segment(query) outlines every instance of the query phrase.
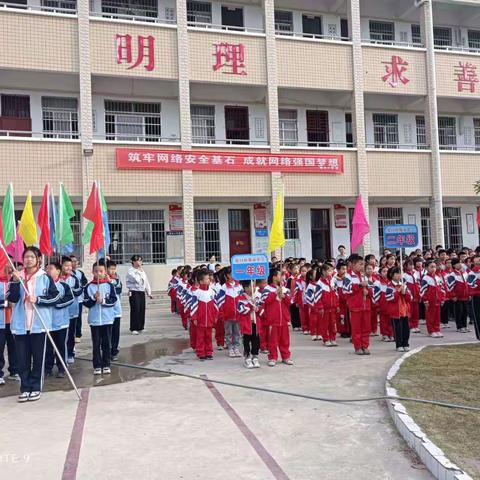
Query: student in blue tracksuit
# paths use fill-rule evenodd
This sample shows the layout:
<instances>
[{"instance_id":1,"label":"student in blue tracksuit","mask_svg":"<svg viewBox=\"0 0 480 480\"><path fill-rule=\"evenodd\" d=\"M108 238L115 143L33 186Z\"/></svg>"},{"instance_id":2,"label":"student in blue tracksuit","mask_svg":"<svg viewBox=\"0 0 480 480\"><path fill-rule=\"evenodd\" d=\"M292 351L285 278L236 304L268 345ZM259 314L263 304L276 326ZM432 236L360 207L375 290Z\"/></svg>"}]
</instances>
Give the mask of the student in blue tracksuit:
<instances>
[{"instance_id":1,"label":"student in blue tracksuit","mask_svg":"<svg viewBox=\"0 0 480 480\"><path fill-rule=\"evenodd\" d=\"M83 271L79 267L78 269L79 263L78 259L75 255L71 255L70 257L72 261L72 272L79 280L82 291L81 295L77 297L79 306L79 312L76 323L75 339L75 343L79 343L82 336L82 316L83 298L83 290L87 284L88 281Z\"/></svg>"},{"instance_id":2,"label":"student in blue tracksuit","mask_svg":"<svg viewBox=\"0 0 480 480\"><path fill-rule=\"evenodd\" d=\"M17 353L18 372L21 378L19 402L34 401L40 399L43 380L43 365L46 343L46 329L50 330L52 325L52 307L58 302L60 295L52 279L41 269L42 255L38 247L27 247L23 254L24 269L20 272L16 271L12 272L12 280L9 287L8 300L14 304L11 325L11 329L14 336Z\"/></svg>"},{"instance_id":3,"label":"student in blue tracksuit","mask_svg":"<svg viewBox=\"0 0 480 480\"><path fill-rule=\"evenodd\" d=\"M111 373L110 367L111 357L111 337L112 325L114 321L114 307L117 301L117 297L114 286L110 281L107 275L105 262L102 260L93 265L93 280L84 288L84 305L89 309L88 320L91 329L94 375L107 374Z\"/></svg>"},{"instance_id":4,"label":"student in blue tracksuit","mask_svg":"<svg viewBox=\"0 0 480 480\"><path fill-rule=\"evenodd\" d=\"M77 325L79 314L79 304L77 300L68 306L69 318L69 325L67 337L67 361L70 365L74 363L75 349L76 323ZM70 286L75 297L77 298L83 293L83 289L77 277L73 273L73 263L71 257L63 256L62 259L62 267L61 280Z\"/></svg>"},{"instance_id":5,"label":"student in blue tracksuit","mask_svg":"<svg viewBox=\"0 0 480 480\"><path fill-rule=\"evenodd\" d=\"M120 332L120 323L122 315L121 297L122 291L122 283L117 273L117 264L113 261L109 260L107 263L107 274L115 288L115 291L118 298L114 307L114 322L112 326L111 345L111 360L114 361L118 360Z\"/></svg>"},{"instance_id":6,"label":"student in blue tracksuit","mask_svg":"<svg viewBox=\"0 0 480 480\"><path fill-rule=\"evenodd\" d=\"M56 346L60 353L61 357L66 364L67 361L66 346L70 317L69 308L72 304L77 303L71 288L69 284L61 280L61 276L62 266L57 262L51 262L47 267L47 272L54 282L56 287L60 294L60 298L52 310L52 328L50 332ZM65 378L65 370L51 344L51 342L47 341L45 364L45 375L51 377L54 363L56 363L58 371L57 378Z\"/></svg>"}]
</instances>

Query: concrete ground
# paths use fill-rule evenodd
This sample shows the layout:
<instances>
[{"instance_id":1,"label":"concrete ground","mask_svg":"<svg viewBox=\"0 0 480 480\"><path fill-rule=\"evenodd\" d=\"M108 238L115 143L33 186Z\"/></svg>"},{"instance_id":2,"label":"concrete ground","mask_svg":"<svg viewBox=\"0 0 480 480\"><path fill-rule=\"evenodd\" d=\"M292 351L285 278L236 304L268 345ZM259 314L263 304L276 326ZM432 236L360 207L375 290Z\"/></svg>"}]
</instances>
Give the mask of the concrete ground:
<instances>
[{"instance_id":1,"label":"concrete ground","mask_svg":"<svg viewBox=\"0 0 480 480\"><path fill-rule=\"evenodd\" d=\"M175 376L147 374L122 367L114 367L111 378L92 378L90 362L77 360L72 370L82 389L83 400L79 402L64 380L47 379L47 391L38 403L17 404L15 396L18 386L11 382L0 390L0 478L17 480L92 479L148 479L173 480L242 478L251 480L368 479L428 479L432 478L396 432L384 402L353 404L334 404L218 385L208 385L204 382ZM294 366L268 367L262 355L262 369L246 370L242 365L242 359L228 359L224 352L215 352L214 361L199 363L187 346L186 336L178 319L167 312L164 301L149 308L146 335L135 336L129 335L127 316L123 322L120 361L151 366L216 379L318 396L344 398L383 395L386 372L399 355L390 343L385 344L372 336L371 357L354 356L348 340L339 339L339 348L327 348L297 333L291 335ZM446 341L471 341L474 334L457 334L452 328L446 331ZM412 339L412 346L442 342L417 333ZM78 356L88 357L90 353L88 331L78 349Z\"/></svg>"}]
</instances>

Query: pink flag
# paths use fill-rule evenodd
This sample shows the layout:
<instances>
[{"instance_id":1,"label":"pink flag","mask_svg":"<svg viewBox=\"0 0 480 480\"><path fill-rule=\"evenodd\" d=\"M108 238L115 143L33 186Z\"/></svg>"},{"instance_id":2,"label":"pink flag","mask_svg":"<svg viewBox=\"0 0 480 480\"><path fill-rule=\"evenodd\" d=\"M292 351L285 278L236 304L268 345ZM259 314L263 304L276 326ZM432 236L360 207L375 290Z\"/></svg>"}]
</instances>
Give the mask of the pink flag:
<instances>
[{"instance_id":1,"label":"pink flag","mask_svg":"<svg viewBox=\"0 0 480 480\"><path fill-rule=\"evenodd\" d=\"M363 240L366 235L370 232L370 228L365 213L362 202L362 198L360 194L356 202L352 223L351 248L352 253L355 252L358 247L363 244Z\"/></svg>"},{"instance_id":2,"label":"pink flag","mask_svg":"<svg viewBox=\"0 0 480 480\"><path fill-rule=\"evenodd\" d=\"M18 226L17 229L17 236L16 240L15 240L6 247L7 252L12 258L14 262L23 262L24 243L22 239L18 233Z\"/></svg>"}]
</instances>

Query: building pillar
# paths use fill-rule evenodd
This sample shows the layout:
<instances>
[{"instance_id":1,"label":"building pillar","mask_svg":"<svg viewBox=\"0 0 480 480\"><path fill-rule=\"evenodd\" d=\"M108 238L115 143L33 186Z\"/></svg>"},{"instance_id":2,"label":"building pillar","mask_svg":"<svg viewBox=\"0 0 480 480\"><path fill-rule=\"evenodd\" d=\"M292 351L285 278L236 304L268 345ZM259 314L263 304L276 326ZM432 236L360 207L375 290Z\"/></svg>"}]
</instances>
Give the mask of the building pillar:
<instances>
[{"instance_id":1,"label":"building pillar","mask_svg":"<svg viewBox=\"0 0 480 480\"><path fill-rule=\"evenodd\" d=\"M178 85L179 93L179 103L181 146L182 150L191 150L192 146L190 105L190 85L189 76L190 72L189 53L189 43L187 25L187 3L183 0L176 0L177 24L177 35L178 69L179 81ZM186 265L195 263L194 201L193 192L193 172L185 169L182 173L182 187L183 209L184 231L184 257Z\"/></svg>"},{"instance_id":2,"label":"building pillar","mask_svg":"<svg viewBox=\"0 0 480 480\"><path fill-rule=\"evenodd\" d=\"M362 195L363 205L367 219L369 219L368 169L367 159L365 121L364 90L364 71L361 38L360 0L350 0L348 12L349 24L352 42L353 72L353 101L352 118L355 135L357 152L357 179L358 193ZM364 239L363 255L371 252L371 239L369 233ZM371 224L370 229L374 228Z\"/></svg>"},{"instance_id":3,"label":"building pillar","mask_svg":"<svg viewBox=\"0 0 480 480\"><path fill-rule=\"evenodd\" d=\"M266 58L267 80L267 99L268 119L269 141L272 153L280 153L279 117L278 86L278 64L276 43L275 30L275 23L274 10L275 12L274 0L264 0L265 34L266 32Z\"/></svg>"},{"instance_id":4,"label":"building pillar","mask_svg":"<svg viewBox=\"0 0 480 480\"><path fill-rule=\"evenodd\" d=\"M433 27L433 19L432 4L431 0L425 0L421 6L422 12L422 30L425 41L426 55L427 95L426 121L427 127L427 134L430 142L431 152L431 169L432 195L430 199L430 209L431 241L433 246L445 244L444 234L443 211L442 185L441 170L441 161L438 132L438 117L436 73Z\"/></svg>"},{"instance_id":5,"label":"building pillar","mask_svg":"<svg viewBox=\"0 0 480 480\"><path fill-rule=\"evenodd\" d=\"M79 115L80 113L82 167L81 172L82 177L81 181L82 187L82 212L85 210L86 203L92 184L95 179L94 171L93 150L93 121L92 98L91 75L90 44L90 8L88 0L78 0L77 5L78 31L79 67L79 84L80 96ZM88 271L95 260L94 256L89 254L89 245L83 246L83 267ZM82 218L81 223L82 231L84 231L86 224L86 219Z\"/></svg>"}]
</instances>

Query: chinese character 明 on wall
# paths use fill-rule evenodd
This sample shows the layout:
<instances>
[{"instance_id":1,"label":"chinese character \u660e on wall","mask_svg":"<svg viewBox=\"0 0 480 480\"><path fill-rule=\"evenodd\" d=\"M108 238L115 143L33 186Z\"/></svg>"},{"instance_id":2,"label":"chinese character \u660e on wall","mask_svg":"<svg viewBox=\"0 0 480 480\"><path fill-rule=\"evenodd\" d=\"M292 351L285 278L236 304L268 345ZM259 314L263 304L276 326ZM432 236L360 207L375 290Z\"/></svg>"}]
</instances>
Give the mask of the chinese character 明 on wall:
<instances>
[{"instance_id":1,"label":"chinese character \u660e on wall","mask_svg":"<svg viewBox=\"0 0 480 480\"><path fill-rule=\"evenodd\" d=\"M457 92L469 91L471 93L476 93L477 89L477 85L479 81L477 73L477 66L471 63L467 62L463 63L460 61L458 66L455 67L455 71L457 86Z\"/></svg>"},{"instance_id":2,"label":"chinese character \u660e on wall","mask_svg":"<svg viewBox=\"0 0 480 480\"><path fill-rule=\"evenodd\" d=\"M245 46L241 44L218 43L220 44L214 44L215 50L214 56L215 58L215 64L213 67L214 71L222 70L223 74L242 75L247 75L245 68Z\"/></svg>"},{"instance_id":3,"label":"chinese character \u660e on wall","mask_svg":"<svg viewBox=\"0 0 480 480\"><path fill-rule=\"evenodd\" d=\"M404 60L399 56L393 55L390 62L382 62L385 66L386 74L382 78L383 82L387 82L392 88L396 88L400 82L405 85L411 81L403 75L407 70L408 62Z\"/></svg>"},{"instance_id":4,"label":"chinese character \u660e on wall","mask_svg":"<svg viewBox=\"0 0 480 480\"><path fill-rule=\"evenodd\" d=\"M136 68L143 64L144 68L148 71L152 71L155 66L155 55L154 51L155 39L153 36L137 36L136 60L131 66L133 61L132 40L132 36L128 34L124 35L116 34L115 38L116 44L116 50L117 64L125 64L130 65L127 69L128 70Z\"/></svg>"}]
</instances>

